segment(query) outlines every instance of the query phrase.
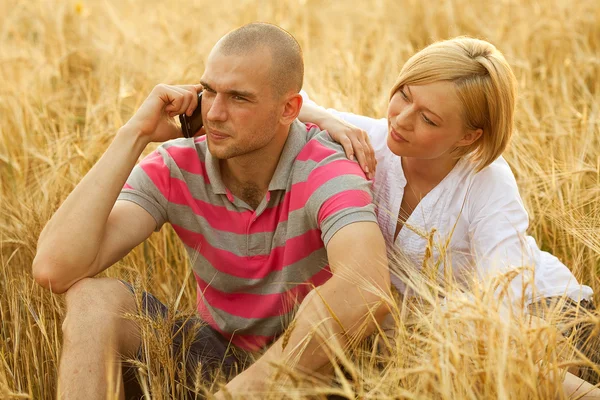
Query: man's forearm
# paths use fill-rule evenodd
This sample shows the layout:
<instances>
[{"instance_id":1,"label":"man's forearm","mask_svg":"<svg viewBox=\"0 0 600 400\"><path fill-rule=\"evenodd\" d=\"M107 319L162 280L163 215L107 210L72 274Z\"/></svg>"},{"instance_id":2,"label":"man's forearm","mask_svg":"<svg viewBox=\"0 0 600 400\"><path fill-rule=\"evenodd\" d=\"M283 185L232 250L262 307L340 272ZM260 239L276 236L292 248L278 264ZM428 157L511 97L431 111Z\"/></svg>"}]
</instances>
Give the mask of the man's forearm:
<instances>
[{"instance_id":1,"label":"man's forearm","mask_svg":"<svg viewBox=\"0 0 600 400\"><path fill-rule=\"evenodd\" d=\"M247 375L268 375L272 372L270 363L283 363L293 368L308 371L317 371L330 361L324 346L345 346L349 337L360 339L372 333L375 327L374 319L380 322L388 312L387 304L382 304L382 296L371 291L360 288L356 285L350 285L347 279L334 276L324 285L315 289L305 298L289 331L279 338L249 370ZM385 294L390 282L383 277L382 281L375 283L381 293Z\"/></svg>"},{"instance_id":2,"label":"man's forearm","mask_svg":"<svg viewBox=\"0 0 600 400\"><path fill-rule=\"evenodd\" d=\"M147 143L138 137L137 132L133 132L125 126L119 130L113 141L99 160L84 177L54 214L39 236L36 258L34 262L34 276L38 268L45 268L50 264L59 264L73 275L82 274L89 270L97 255L101 244L108 217L124 184Z\"/></svg>"}]
</instances>

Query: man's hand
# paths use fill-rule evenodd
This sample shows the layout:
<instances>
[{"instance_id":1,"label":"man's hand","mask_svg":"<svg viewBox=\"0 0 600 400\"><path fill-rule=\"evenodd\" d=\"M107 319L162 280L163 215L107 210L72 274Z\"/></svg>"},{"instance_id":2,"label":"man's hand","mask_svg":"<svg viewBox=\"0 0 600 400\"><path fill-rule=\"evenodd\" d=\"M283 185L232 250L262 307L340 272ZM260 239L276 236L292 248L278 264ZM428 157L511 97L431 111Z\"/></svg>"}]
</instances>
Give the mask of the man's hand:
<instances>
[{"instance_id":1,"label":"man's hand","mask_svg":"<svg viewBox=\"0 0 600 400\"><path fill-rule=\"evenodd\" d=\"M215 393L214 398L217 400L223 400L236 399L244 396L248 396L252 398L261 398L259 396L264 393L271 377L266 371L255 368L244 371L229 382L225 388Z\"/></svg>"},{"instance_id":2,"label":"man's hand","mask_svg":"<svg viewBox=\"0 0 600 400\"><path fill-rule=\"evenodd\" d=\"M226 390L218 392L216 398L227 399L226 391L236 398L243 395L260 394L265 388L276 369L272 366L279 363L305 371L318 371L329 363L329 356L320 347L329 345L344 348L348 339L362 339L374 331L376 323L381 322L389 310L386 301L392 298L389 291L390 283L389 271L384 240L377 224L373 222L357 222L340 229L330 240L327 246L328 257L333 275L326 283L312 290L302 302L295 318L294 326L289 335L283 335L256 362L226 385ZM284 347L284 336L288 337ZM306 337L312 338L305 344ZM313 334L317 331L324 335Z\"/></svg>"},{"instance_id":3,"label":"man's hand","mask_svg":"<svg viewBox=\"0 0 600 400\"><path fill-rule=\"evenodd\" d=\"M177 138L182 137L181 129L175 121L174 117L184 113L190 116L198 105L198 93L203 90L201 85L172 85L158 84L152 91L137 111L125 125L125 127L139 133L147 142L163 142Z\"/></svg>"},{"instance_id":4,"label":"man's hand","mask_svg":"<svg viewBox=\"0 0 600 400\"><path fill-rule=\"evenodd\" d=\"M156 227L156 221L145 209L131 202L117 202L117 198L141 154L149 142L162 142L182 136L181 130L172 118L181 113L191 114L197 105L197 92L203 89L201 85L176 86L158 85L153 90L137 112L118 132L108 149L67 198L41 232L32 268L33 276L39 284L57 293L63 293L80 279L96 275L123 257L133 248L151 235Z\"/></svg>"}]
</instances>

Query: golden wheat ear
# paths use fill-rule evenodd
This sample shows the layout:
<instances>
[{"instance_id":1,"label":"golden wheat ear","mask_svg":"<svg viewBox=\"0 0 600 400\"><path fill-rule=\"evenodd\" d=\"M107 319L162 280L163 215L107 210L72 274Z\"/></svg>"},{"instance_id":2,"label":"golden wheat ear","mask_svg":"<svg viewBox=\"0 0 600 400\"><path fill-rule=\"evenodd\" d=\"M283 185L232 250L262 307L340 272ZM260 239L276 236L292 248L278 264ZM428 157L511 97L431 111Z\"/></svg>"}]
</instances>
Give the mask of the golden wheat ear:
<instances>
[{"instance_id":1,"label":"golden wheat ear","mask_svg":"<svg viewBox=\"0 0 600 400\"><path fill-rule=\"evenodd\" d=\"M596 0L477 1L455 0L441 3L405 0L351 1L224 0L215 2L167 1L96 1L0 0L0 399L55 399L63 338L64 297L38 287L30 271L42 227L109 146L116 132L131 116L157 82L197 82L203 72L205 56L223 33L252 20L277 22L296 37L303 48L306 70L304 87L321 104L375 118L386 117L389 90L405 60L432 42L464 34L489 40L502 50L517 76L519 91L513 141L504 156L513 170L530 219L529 233L570 268L579 281L594 289L595 304L599 304L600 282L600 122L600 2ZM324 399L327 394L364 399L567 399L560 382L566 371L588 370L598 374L598 363L576 346L579 331L590 328L592 340L584 344L598 351L597 339L600 328L597 311L567 321L550 309L543 320L507 312L494 291L505 288L506 278L499 277L490 285L475 286L468 296L449 279L434 280L436 260L429 256L426 275L399 262L392 267L416 296L401 296L392 301L391 321L376 331L372 340L346 348L324 348L338 366L332 373L307 374L281 368L282 377L262 399ZM168 226L104 274L135 282L179 311L193 310L197 299L187 254L173 230ZM145 327L143 360L133 363L146 399L183 399L184 386L173 378L178 366L166 353L168 335L149 335L162 329L151 321L131 315ZM196 386L199 393L214 392L224 380ZM444 245L431 242L430 251Z\"/></svg>"}]
</instances>

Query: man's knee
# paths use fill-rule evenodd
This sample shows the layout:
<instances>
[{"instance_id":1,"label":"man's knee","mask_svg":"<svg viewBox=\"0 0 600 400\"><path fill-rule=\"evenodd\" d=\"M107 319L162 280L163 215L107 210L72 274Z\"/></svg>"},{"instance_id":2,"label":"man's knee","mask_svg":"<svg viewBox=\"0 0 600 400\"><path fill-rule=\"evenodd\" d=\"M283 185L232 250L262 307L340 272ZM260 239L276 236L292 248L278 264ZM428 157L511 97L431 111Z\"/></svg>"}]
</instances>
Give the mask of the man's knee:
<instances>
[{"instance_id":1,"label":"man's knee","mask_svg":"<svg viewBox=\"0 0 600 400\"><path fill-rule=\"evenodd\" d=\"M111 313L115 312L115 316L119 311L131 312L135 312L135 301L132 293L121 281L111 278L84 278L73 285L66 293L67 313L78 312L86 312L86 314Z\"/></svg>"},{"instance_id":2,"label":"man's knee","mask_svg":"<svg viewBox=\"0 0 600 400\"><path fill-rule=\"evenodd\" d=\"M123 314L128 313L134 314L136 309L134 297L131 291L119 280L110 278L85 278L73 285L66 293L66 313L62 328L65 339L75 339L79 334L113 336L120 340L137 334L138 329L136 324ZM125 342L120 347L131 347L131 343Z\"/></svg>"}]
</instances>

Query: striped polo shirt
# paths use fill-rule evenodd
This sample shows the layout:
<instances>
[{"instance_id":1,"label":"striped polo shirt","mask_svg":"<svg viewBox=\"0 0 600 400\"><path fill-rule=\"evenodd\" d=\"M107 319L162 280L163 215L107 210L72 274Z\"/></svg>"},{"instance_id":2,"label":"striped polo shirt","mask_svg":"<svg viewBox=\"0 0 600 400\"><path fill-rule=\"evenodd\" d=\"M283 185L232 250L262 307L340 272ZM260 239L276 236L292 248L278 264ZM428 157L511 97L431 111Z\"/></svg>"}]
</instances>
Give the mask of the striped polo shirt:
<instances>
[{"instance_id":1,"label":"striped polo shirt","mask_svg":"<svg viewBox=\"0 0 600 400\"><path fill-rule=\"evenodd\" d=\"M133 170L118 199L137 203L155 218L158 231L165 222L169 222L183 243L192 262L198 293L197 303L200 317L235 345L250 350L263 348L282 332L293 318L298 305L312 288L326 282L331 277L325 246L338 229L355 222L376 221L370 186L358 164L346 158L341 147L316 126L295 121L290 129L289 135L265 197L255 210L228 191L221 178L218 160L209 153L205 137L173 140L165 143L142 160Z\"/></svg>"}]
</instances>

